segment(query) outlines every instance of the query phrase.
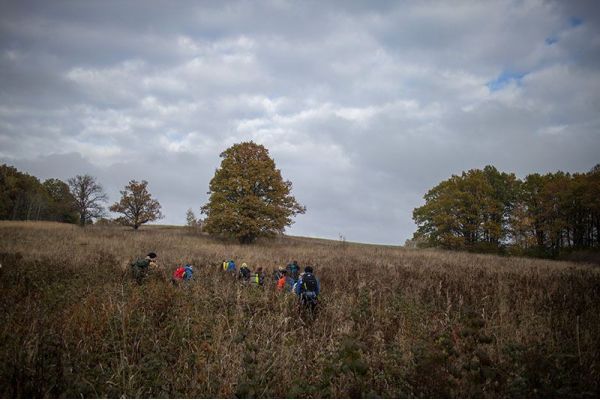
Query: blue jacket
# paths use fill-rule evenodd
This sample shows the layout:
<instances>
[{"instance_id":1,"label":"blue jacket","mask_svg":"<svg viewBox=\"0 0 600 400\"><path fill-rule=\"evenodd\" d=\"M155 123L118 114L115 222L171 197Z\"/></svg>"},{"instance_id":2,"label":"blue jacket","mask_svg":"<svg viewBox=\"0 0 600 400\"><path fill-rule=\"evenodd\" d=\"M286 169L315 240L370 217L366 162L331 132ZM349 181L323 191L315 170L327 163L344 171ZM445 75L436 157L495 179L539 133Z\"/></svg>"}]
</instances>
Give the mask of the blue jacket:
<instances>
[{"instance_id":1,"label":"blue jacket","mask_svg":"<svg viewBox=\"0 0 600 400\"><path fill-rule=\"evenodd\" d=\"M233 260L230 260L228 265L228 269L227 270L231 272L235 272L236 270L236 266Z\"/></svg>"},{"instance_id":2,"label":"blue jacket","mask_svg":"<svg viewBox=\"0 0 600 400\"><path fill-rule=\"evenodd\" d=\"M303 275L299 277L298 281L294 284L294 288L293 289L295 294L299 296L304 291L303 286ZM317 284L317 288L315 292L317 296L319 295L320 291L320 283L319 279L315 276L315 277Z\"/></svg>"},{"instance_id":3,"label":"blue jacket","mask_svg":"<svg viewBox=\"0 0 600 400\"><path fill-rule=\"evenodd\" d=\"M287 291L292 292L294 288L294 286L296 282L297 281L290 277L286 277L286 283Z\"/></svg>"},{"instance_id":4,"label":"blue jacket","mask_svg":"<svg viewBox=\"0 0 600 400\"><path fill-rule=\"evenodd\" d=\"M286 275L285 280L286 281L284 289L286 292L290 292L294 290L294 286L296 282L295 280L287 276Z\"/></svg>"}]
</instances>

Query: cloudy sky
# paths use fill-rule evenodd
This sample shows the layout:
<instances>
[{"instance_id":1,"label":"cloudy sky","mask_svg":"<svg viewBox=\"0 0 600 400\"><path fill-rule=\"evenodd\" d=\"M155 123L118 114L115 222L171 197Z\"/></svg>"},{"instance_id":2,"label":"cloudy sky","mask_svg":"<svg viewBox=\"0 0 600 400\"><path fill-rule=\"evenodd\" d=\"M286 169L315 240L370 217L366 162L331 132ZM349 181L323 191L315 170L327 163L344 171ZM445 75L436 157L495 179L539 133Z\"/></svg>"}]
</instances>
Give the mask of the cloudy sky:
<instances>
[{"instance_id":1,"label":"cloudy sky","mask_svg":"<svg viewBox=\"0 0 600 400\"><path fill-rule=\"evenodd\" d=\"M402 244L415 230L411 215L427 190L450 175L489 164L522 177L531 172L587 171L600 161L600 4L596 1L464 1L417 2L283 1L200 2L104 1L20 1L0 1L0 161L43 179L54 177L65 179L84 172L97 176L114 203L120 190L130 179L148 180L150 190L163 206L164 224L184 224L186 210L191 207L197 214L207 199L208 184L219 164L219 153L234 143L252 140L266 146L285 177L293 182L293 195L309 209L287 232L295 234L375 243Z\"/></svg>"}]
</instances>

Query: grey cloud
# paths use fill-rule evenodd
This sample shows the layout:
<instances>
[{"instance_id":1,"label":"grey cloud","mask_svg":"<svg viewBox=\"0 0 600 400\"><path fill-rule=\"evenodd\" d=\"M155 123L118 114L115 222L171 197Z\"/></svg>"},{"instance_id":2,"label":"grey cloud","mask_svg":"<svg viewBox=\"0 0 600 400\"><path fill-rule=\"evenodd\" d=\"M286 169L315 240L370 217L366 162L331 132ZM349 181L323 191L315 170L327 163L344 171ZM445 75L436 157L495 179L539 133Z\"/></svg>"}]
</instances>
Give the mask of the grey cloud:
<instances>
[{"instance_id":1,"label":"grey cloud","mask_svg":"<svg viewBox=\"0 0 600 400\"><path fill-rule=\"evenodd\" d=\"M598 8L591 2L425 2L179 2L108 2L5 2L0 7L0 159L43 178L90 173L98 177L113 202L129 179L146 179L165 210L165 223L184 223L187 207L197 210L205 201L209 182L220 161L218 154L233 143L251 139L268 147L284 177L294 182L294 195L310 209L288 231L292 234L336 238L341 234L354 241L401 243L415 230L410 216L427 190L449 175L490 164L523 176L533 171L587 170L598 162L599 44ZM525 75L493 92L486 85L506 72ZM571 17L581 18L582 23L573 27Z\"/></svg>"}]
</instances>

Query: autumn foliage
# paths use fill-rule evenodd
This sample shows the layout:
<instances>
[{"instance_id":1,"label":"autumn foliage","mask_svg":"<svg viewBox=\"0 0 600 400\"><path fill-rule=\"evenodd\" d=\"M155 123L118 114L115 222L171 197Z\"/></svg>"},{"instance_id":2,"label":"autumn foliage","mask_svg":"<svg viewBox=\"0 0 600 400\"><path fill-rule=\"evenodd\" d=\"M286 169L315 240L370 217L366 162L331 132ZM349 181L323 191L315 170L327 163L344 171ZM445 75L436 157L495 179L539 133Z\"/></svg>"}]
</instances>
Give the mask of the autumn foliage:
<instances>
[{"instance_id":1,"label":"autumn foliage","mask_svg":"<svg viewBox=\"0 0 600 400\"><path fill-rule=\"evenodd\" d=\"M73 223L78 222L79 218L76 206L76 200L66 183L58 179L47 179L42 183L38 178L19 171L14 167L4 164L0 166L0 220L44 220Z\"/></svg>"},{"instance_id":2,"label":"autumn foliage","mask_svg":"<svg viewBox=\"0 0 600 400\"><path fill-rule=\"evenodd\" d=\"M110 207L110 211L122 214L123 215L116 220L124 225L131 226L137 230L143 224L162 218L161 207L158 201L152 198L147 188L148 182L144 180L140 183L135 180L131 180L124 190L120 192L122 197L119 202L114 204Z\"/></svg>"},{"instance_id":3,"label":"autumn foliage","mask_svg":"<svg viewBox=\"0 0 600 400\"><path fill-rule=\"evenodd\" d=\"M446 248L498 252L509 251L513 254L523 254L547 256L556 256L565 251L577 249L600 249L600 168L596 167L587 173L566 173L530 174L522 181L514 175L502 172L491 166L487 166L482 170L475 169L453 176L434 187L424 197L426 204L414 210L413 217L418 226L415 239L425 246L438 246Z\"/></svg>"},{"instance_id":4,"label":"autumn foliage","mask_svg":"<svg viewBox=\"0 0 600 400\"><path fill-rule=\"evenodd\" d=\"M257 238L282 233L285 228L293 223L292 217L307 211L291 194L292 183L283 179L267 149L261 145L249 142L234 145L221 154L222 161L210 183L209 202L201 209L207 216L203 229L208 233L236 238L242 243L251 243Z\"/></svg>"}]
</instances>

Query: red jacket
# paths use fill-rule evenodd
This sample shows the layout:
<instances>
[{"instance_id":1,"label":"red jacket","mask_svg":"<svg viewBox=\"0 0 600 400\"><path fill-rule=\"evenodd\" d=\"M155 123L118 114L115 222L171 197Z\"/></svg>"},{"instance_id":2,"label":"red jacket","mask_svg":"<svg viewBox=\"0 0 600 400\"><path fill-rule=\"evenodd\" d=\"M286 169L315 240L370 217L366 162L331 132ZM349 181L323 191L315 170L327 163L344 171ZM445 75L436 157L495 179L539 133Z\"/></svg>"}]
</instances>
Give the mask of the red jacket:
<instances>
[{"instance_id":1,"label":"red jacket","mask_svg":"<svg viewBox=\"0 0 600 400\"><path fill-rule=\"evenodd\" d=\"M174 271L173 276L173 278L177 280L182 280L185 272L185 268L183 267L179 267Z\"/></svg>"}]
</instances>

